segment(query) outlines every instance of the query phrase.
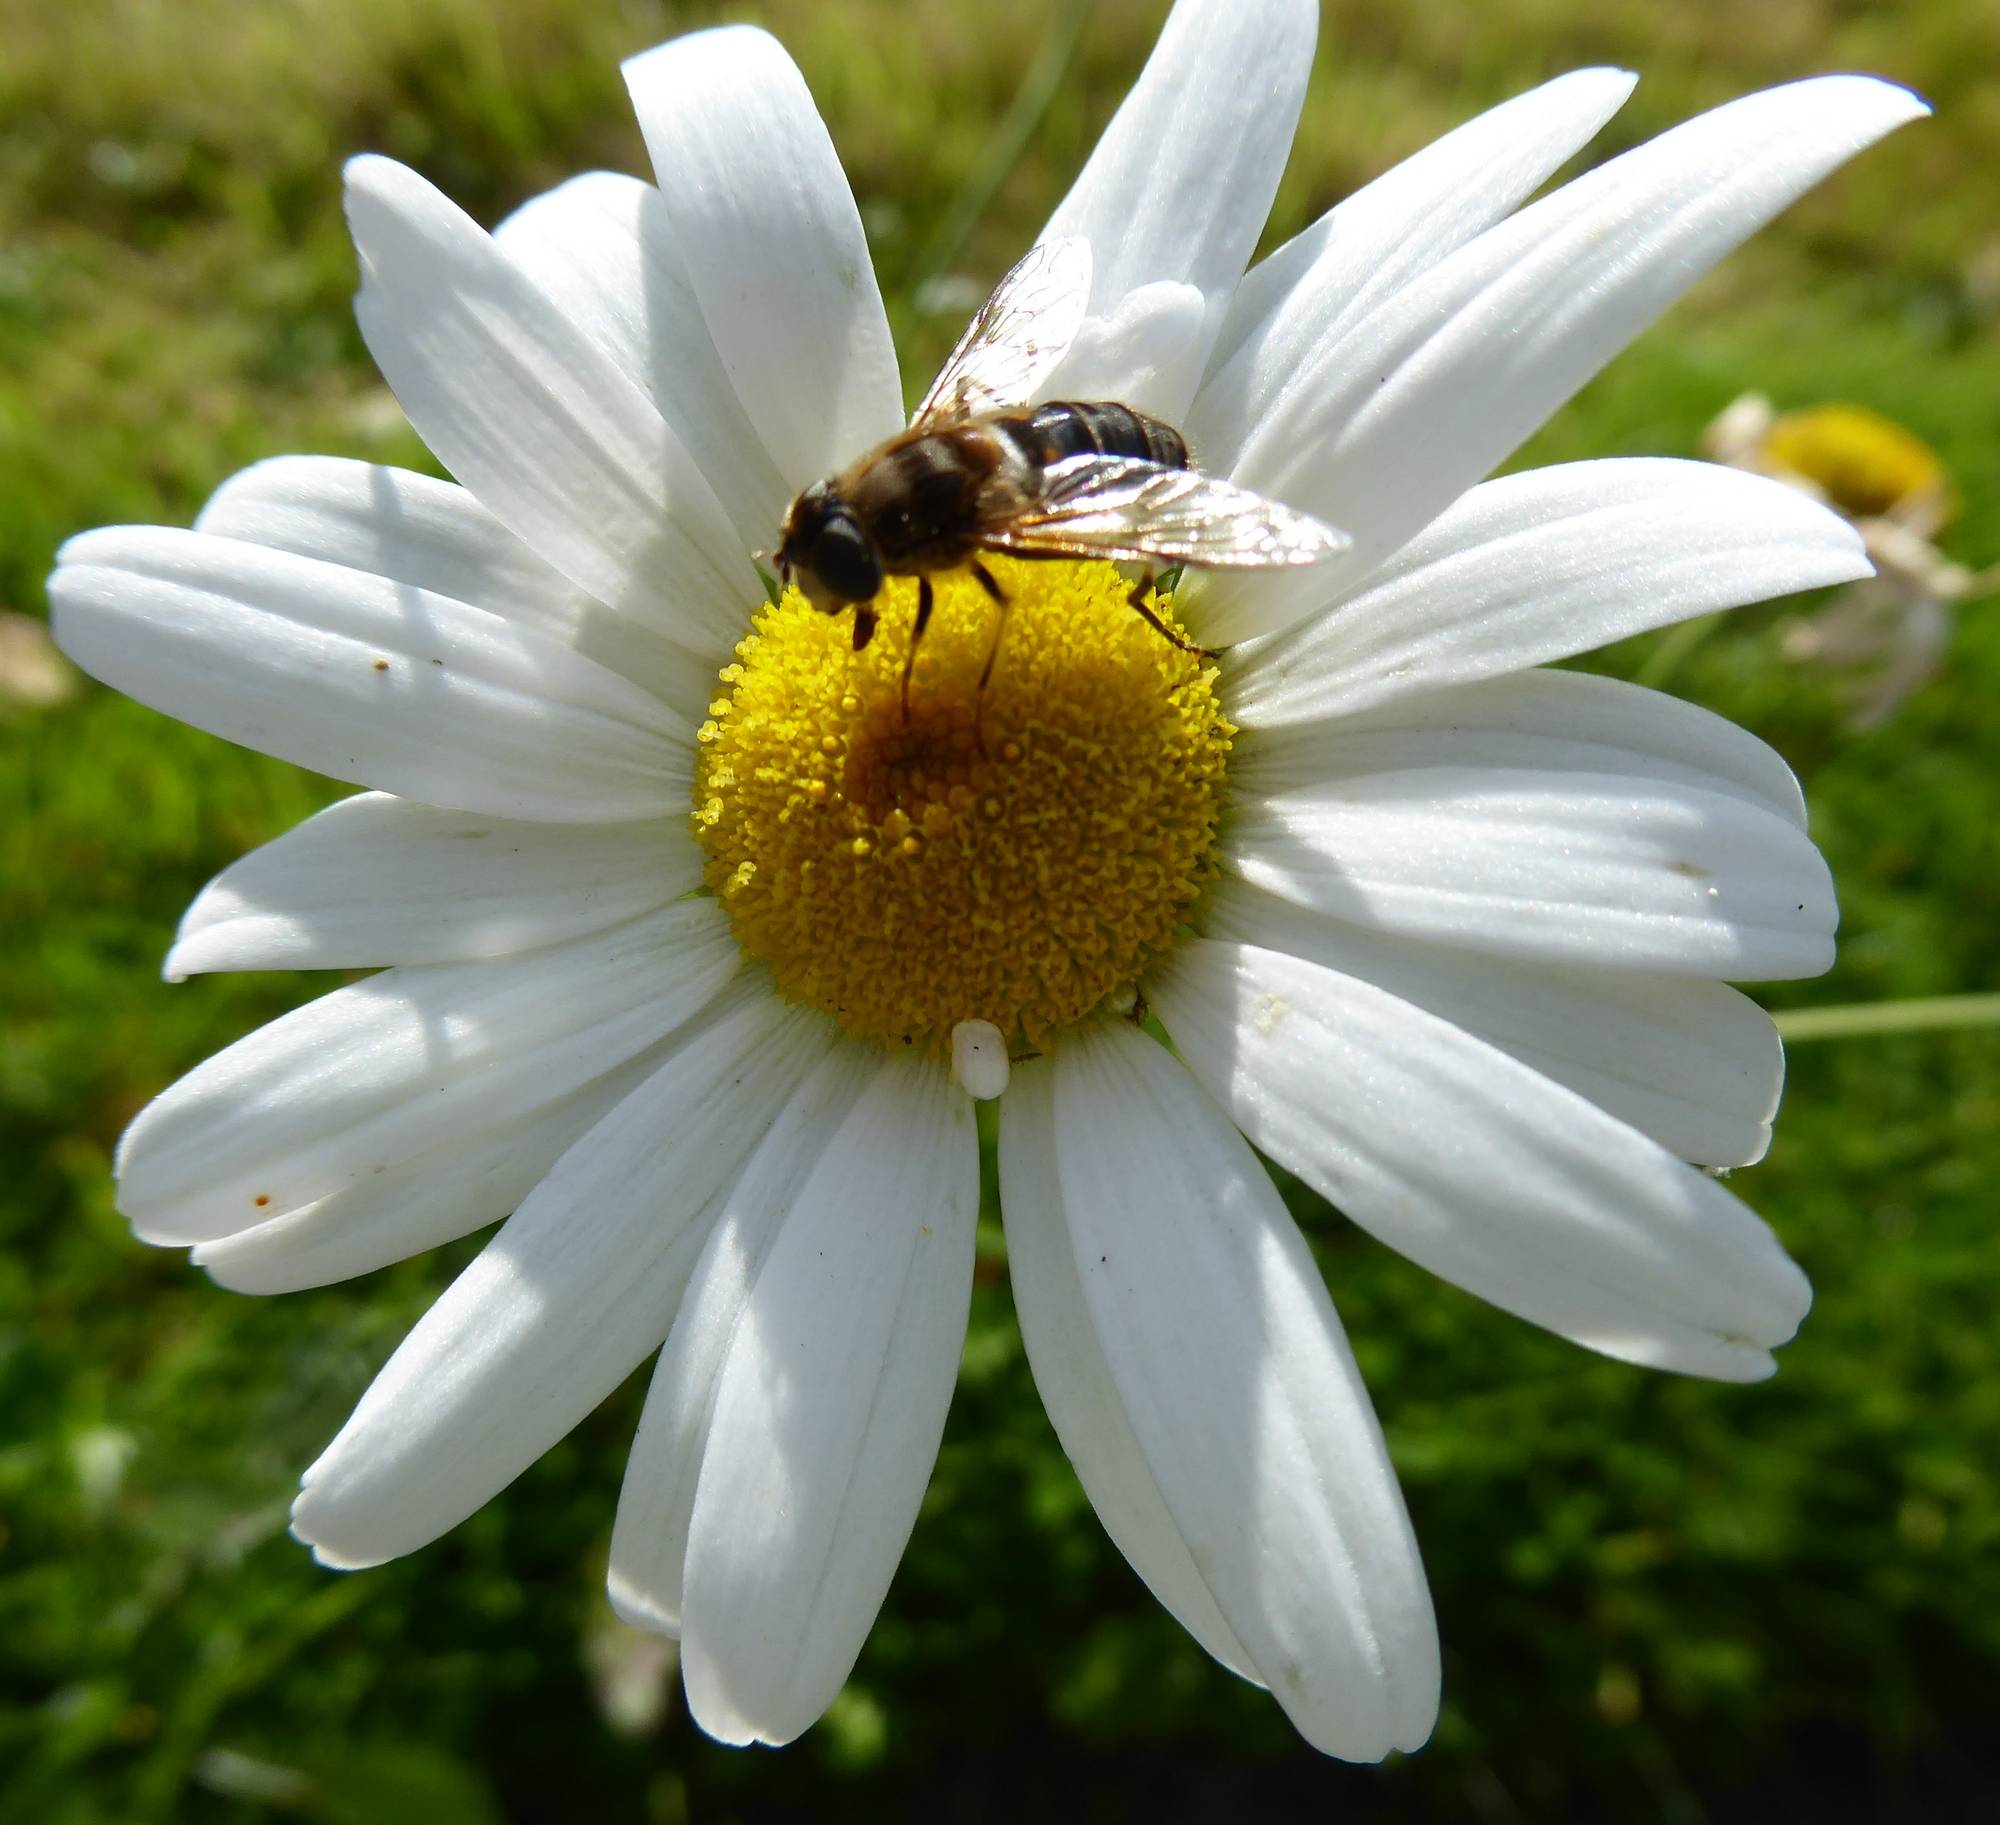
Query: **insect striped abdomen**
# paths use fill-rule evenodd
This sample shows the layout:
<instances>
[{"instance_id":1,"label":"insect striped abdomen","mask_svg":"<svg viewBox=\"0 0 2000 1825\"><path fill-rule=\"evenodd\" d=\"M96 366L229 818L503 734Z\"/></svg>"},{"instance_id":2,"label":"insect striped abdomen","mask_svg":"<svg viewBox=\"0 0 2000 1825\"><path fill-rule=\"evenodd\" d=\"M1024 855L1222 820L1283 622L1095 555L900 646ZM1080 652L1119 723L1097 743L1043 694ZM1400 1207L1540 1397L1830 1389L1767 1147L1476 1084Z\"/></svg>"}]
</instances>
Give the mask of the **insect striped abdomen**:
<instances>
[{"instance_id":1,"label":"insect striped abdomen","mask_svg":"<svg viewBox=\"0 0 2000 1825\"><path fill-rule=\"evenodd\" d=\"M1024 414L1008 414L994 421L994 428L1006 434L1031 464L1042 469L1072 457L1093 456L1142 460L1178 470L1189 467L1188 449L1179 431L1161 421L1117 403L1052 401Z\"/></svg>"}]
</instances>

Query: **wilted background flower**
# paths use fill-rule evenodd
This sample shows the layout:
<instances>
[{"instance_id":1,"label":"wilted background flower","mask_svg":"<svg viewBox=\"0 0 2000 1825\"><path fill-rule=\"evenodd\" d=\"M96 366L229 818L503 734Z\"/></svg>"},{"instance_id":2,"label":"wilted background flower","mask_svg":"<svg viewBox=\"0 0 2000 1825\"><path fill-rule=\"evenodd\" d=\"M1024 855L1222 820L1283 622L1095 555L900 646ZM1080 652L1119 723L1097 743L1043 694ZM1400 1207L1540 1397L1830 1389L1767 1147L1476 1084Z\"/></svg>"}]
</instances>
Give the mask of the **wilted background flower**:
<instances>
[{"instance_id":1,"label":"wilted background flower","mask_svg":"<svg viewBox=\"0 0 2000 1825\"><path fill-rule=\"evenodd\" d=\"M328 1816L563 1812L568 1781L625 1782L665 1813L729 1787L800 1791L842 1768L855 1793L908 1791L973 1741L1074 1758L1111 1735L1149 1743L1158 1769L1276 1751L1265 1720L1146 1617L1145 1599L1100 1548L1031 1402L1001 1290L981 1285L964 1383L927 1515L878 1638L802 1773L730 1770L640 1692L663 1669L608 1659L588 1606L634 1390L463 1532L430 1571L323 1586L288 1572L273 1502L432 1284L422 1272L225 1324L125 1260L95 1185L103 1144L142 1093L278 1004L268 986L187 990L189 1012L137 988L176 897L324 795L93 697L36 730L25 773L39 870L13 872L35 948L9 1102L48 1151L16 1204L39 1267L17 1294L35 1324L19 1404L34 1415L9 1560L58 1566L15 1587L42 1729L10 1801L81 1791L114 1815L195 1806L200 1789ZM1543 1812L1622 1779L1698 1797L1735 1777L1698 1742L1783 1761L1784 1733L1807 1716L1854 1726L1861 1673L1903 1653L1906 1730L1950 1720L1954 1689L1907 1631L1958 1604L1992 1491L1976 1472L1979 1363L1949 1278L1979 1201L1972 1137L1992 1110L1946 1071L1977 1042L1803 1056L1806 1110L1746 1192L1784 1220L1823 1288L1820 1314L1772 1412L1573 1366L1359 1249L1300 1195L1384 1406L1461 1666L1441 1742L1400 1788ZM24 63L56 125L19 141L39 222L24 266L32 411L64 422L11 511L29 536L12 593L26 601L58 530L97 519L180 518L239 461L293 446L422 461L366 379L343 322L351 276L319 181L337 153L372 143L412 159L489 220L576 164L638 165L591 63L698 21L678 15L580 25L526 4L491 18L423 7L313 17L312 54L267 24L235 35L200 96L148 88L175 42L127 44L108 98L60 86L73 38ZM905 300L979 290L1041 217L1136 65L1154 20L1100 20L1063 73L1064 23L1031 9L926 39L858 9L806 19L773 18L802 60L849 162L916 374L927 371L965 306L914 321ZM1978 295L1923 291L1956 223L1893 158L1884 177L1810 202L1737 279L1697 299L1543 437L1532 458L1691 448L1700 422L1744 385L1801 397L1798 375L1922 422L1972 501L1993 496L1960 396L1992 376L1963 332ZM1964 779L1883 802L1885 769L1851 773L1831 702L1781 678L1767 618L1746 617L1678 657L1663 645L1609 657L1756 724L1801 762L1848 891L1849 962L1830 999L1981 986L1977 951L1944 911L1992 905L1990 874L1940 821L1981 817L1972 697L1908 764L1963 754ZM1490 76L1438 78L1441 53L1468 24L1447 10L1418 21L1332 13L1278 235L1479 105L1569 64L1615 56L1652 74L1619 130L1628 139L1744 88L1830 64L1875 67L1974 112L1942 47L1703 40L1700 80L1662 63L1640 17L1614 42L1494 37ZM1834 230L1882 250L1865 286L1816 249ZM995 187L1002 202L969 246L932 238ZM233 72L241 99L281 75L285 117L217 104ZM970 1713L945 1699L973 1663L993 1681ZM1883 1281L1928 1291L1885 1333ZM587 1659L611 1720L600 1736L582 1715ZM1218 1804L1243 1803L1260 1777L1231 1764ZM54 1554L72 1524L95 1527L89 1552ZM142 368L116 357L165 320ZM611 1732L653 1731L639 1756ZM59 1227L72 1195L93 1217Z\"/></svg>"},{"instance_id":2,"label":"wilted background flower","mask_svg":"<svg viewBox=\"0 0 2000 1825\"><path fill-rule=\"evenodd\" d=\"M1814 612L1786 622L1780 645L1785 657L1839 674L1855 732L1877 727L1942 670L1955 627L1955 605L2000 591L2000 567L1976 573L1953 561L1934 541L1957 516L1961 503L1939 456L1910 431L1869 407L1832 402L1778 413L1763 394L1749 392L1731 403L1703 432L1703 450L1716 460L1784 481L1846 515L1862 536L1876 574L1837 592Z\"/></svg>"}]
</instances>

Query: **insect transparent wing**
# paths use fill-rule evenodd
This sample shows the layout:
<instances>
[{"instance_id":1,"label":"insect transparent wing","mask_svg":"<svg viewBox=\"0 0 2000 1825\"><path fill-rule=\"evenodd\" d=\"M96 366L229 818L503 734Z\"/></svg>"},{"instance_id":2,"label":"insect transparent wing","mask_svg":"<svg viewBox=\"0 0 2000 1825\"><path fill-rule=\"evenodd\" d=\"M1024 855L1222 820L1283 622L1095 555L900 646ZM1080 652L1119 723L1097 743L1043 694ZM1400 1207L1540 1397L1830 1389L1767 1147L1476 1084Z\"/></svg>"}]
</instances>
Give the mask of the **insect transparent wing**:
<instances>
[{"instance_id":1,"label":"insect transparent wing","mask_svg":"<svg viewBox=\"0 0 2000 1825\"><path fill-rule=\"evenodd\" d=\"M974 318L914 414L912 428L926 429L1024 405L1066 354L1084 319L1091 285L1092 260L1088 241L1072 237L1047 241L1034 246L1007 273Z\"/></svg>"},{"instance_id":2,"label":"insect transparent wing","mask_svg":"<svg viewBox=\"0 0 2000 1825\"><path fill-rule=\"evenodd\" d=\"M1083 456L1065 460L1044 472L1040 499L979 531L981 545L1032 555L1070 555L1236 569L1313 565L1345 549L1353 542L1346 534L1265 497L1208 475L1130 459Z\"/></svg>"}]
</instances>

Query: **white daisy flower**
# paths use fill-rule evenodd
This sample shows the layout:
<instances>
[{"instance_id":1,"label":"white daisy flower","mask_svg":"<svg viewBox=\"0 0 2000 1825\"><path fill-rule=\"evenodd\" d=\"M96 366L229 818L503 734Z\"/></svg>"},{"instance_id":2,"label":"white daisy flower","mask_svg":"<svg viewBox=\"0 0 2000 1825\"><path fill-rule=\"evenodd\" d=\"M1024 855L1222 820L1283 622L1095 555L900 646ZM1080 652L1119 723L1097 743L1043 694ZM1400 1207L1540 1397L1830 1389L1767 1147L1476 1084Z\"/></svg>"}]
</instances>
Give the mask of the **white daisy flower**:
<instances>
[{"instance_id":1,"label":"white daisy flower","mask_svg":"<svg viewBox=\"0 0 2000 1825\"><path fill-rule=\"evenodd\" d=\"M755 567L795 493L901 429L903 390L857 211L799 73L769 36L739 27L674 40L626 69L659 184L593 173L532 201L489 237L413 171L370 156L347 173L368 346L453 484L353 461L285 457L227 482L191 530L112 527L68 544L50 589L63 647L102 680L207 730L367 788L229 868L188 911L166 971L389 966L245 1037L155 1100L120 1149L119 1196L137 1231L250 1292L332 1282L507 1219L395 1354L304 1483L293 1524L328 1566L366 1566L421 1548L483 1504L659 1350L616 1519L610 1588L629 1620L679 1636L692 1715L721 1740L786 1742L818 1718L851 1669L910 1532L937 1448L966 1324L979 1182L972 1089L1001 1087L1001 1193L1020 1324L1049 1415L1108 1531L1159 1598L1225 1666L1266 1685L1314 1746L1364 1761L1425 1740L1438 1707L1438 1643L1423 1572L1378 1426L1314 1261L1250 1147L1281 1161L1369 1231L1456 1284L1599 1352L1692 1374L1758 1378L1807 1308L1807 1285L1765 1224L1700 1169L1761 1156L1782 1068L1772 1023L1722 980L1808 976L1829 964L1836 907L1791 774L1764 745L1685 703L1546 663L1689 616L1865 573L1852 528L1778 482L1688 461L1601 461L1480 480L1725 250L1921 103L1859 76L1804 81L1720 108L1522 207L1622 102L1629 75L1580 71L1479 117L1369 186L1245 275L1298 115L1316 30L1309 0L1186 0L1049 230L1091 250L1089 317L1042 397L1127 401L1186 429L1202 467L1350 532L1343 556L1284 574L1189 574L1170 611L1221 663L1195 662L1138 621L1109 565L1018 564L997 672L978 689L993 611L963 576L944 577L906 723L895 708L915 586L892 582L870 651L794 597L768 610Z\"/></svg>"}]
</instances>

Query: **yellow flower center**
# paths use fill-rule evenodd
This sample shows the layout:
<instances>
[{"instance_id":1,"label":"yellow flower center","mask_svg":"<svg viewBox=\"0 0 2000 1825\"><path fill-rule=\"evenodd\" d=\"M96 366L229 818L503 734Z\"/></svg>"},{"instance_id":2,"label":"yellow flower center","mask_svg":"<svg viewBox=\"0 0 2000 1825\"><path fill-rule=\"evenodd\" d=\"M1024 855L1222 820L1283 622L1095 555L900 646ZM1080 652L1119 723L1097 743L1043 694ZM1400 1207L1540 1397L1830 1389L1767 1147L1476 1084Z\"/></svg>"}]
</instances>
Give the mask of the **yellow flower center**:
<instances>
[{"instance_id":1,"label":"yellow flower center","mask_svg":"<svg viewBox=\"0 0 2000 1825\"><path fill-rule=\"evenodd\" d=\"M1951 490L1941 462L1924 443L1903 427L1864 406L1836 403L1786 413L1775 421L1767 437L1767 452L1779 465L1816 483L1836 506L1853 517L1888 515L1908 502L1929 498L1938 504L1941 524Z\"/></svg>"},{"instance_id":2,"label":"yellow flower center","mask_svg":"<svg viewBox=\"0 0 2000 1825\"><path fill-rule=\"evenodd\" d=\"M957 1022L988 1020L1009 1040L1036 1046L1128 987L1175 936L1209 871L1233 730L1215 697L1215 668L1173 647L1128 606L1127 585L1109 564L988 560L1009 601L991 678L979 688L1000 612L966 571L934 577L936 607L915 659L905 717L902 684L918 590L913 579L893 579L875 604L883 619L868 649L852 651L852 616L818 613L795 590L757 616L701 732L692 826L707 855L705 879L730 912L741 949L769 965L783 994L833 1014L849 1032L887 1044L918 1043L942 1055Z\"/></svg>"}]
</instances>

